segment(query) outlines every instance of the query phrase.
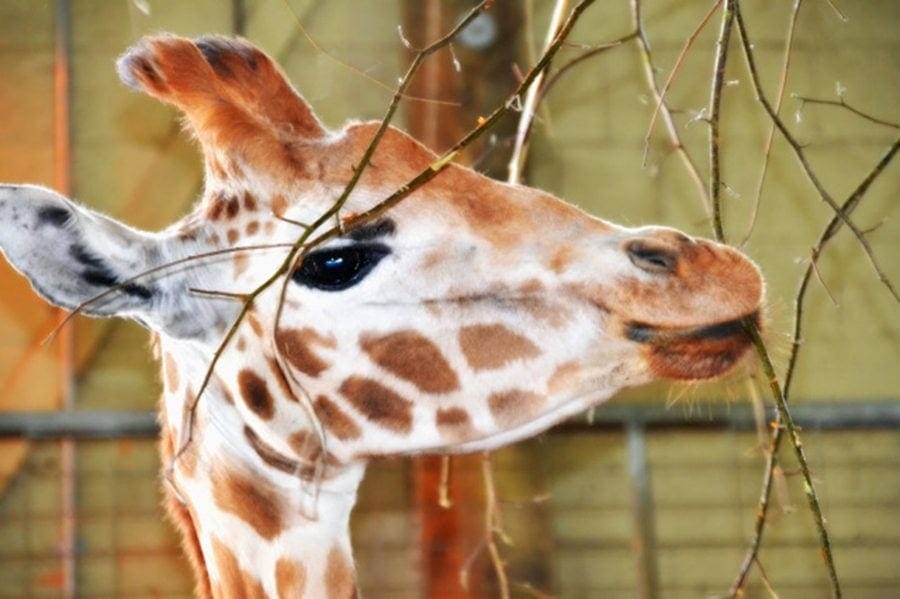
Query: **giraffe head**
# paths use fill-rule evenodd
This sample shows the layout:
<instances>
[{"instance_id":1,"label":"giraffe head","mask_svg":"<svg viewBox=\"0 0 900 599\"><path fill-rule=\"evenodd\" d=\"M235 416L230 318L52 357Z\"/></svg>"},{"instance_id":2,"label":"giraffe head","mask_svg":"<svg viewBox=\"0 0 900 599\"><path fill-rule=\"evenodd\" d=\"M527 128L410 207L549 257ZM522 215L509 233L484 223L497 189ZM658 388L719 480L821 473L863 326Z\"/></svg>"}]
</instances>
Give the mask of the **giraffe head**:
<instances>
[{"instance_id":1,"label":"giraffe head","mask_svg":"<svg viewBox=\"0 0 900 599\"><path fill-rule=\"evenodd\" d=\"M143 233L78 205L49 190L32 186L0 186L0 248L47 301L71 309L107 290L115 289L83 307L87 315L132 317L160 335L164 374L163 431L184 429L186 408L204 386L194 439L215 474L231 459L253 474L281 482L323 459L334 472L374 455L488 449L532 435L611 396L616 390L655 379L700 380L722 375L747 353L750 343L740 319L758 318L764 286L756 266L734 249L662 227L625 228L594 218L540 190L498 183L454 163L389 211L311 249L255 297L245 313L239 301L277 273L293 242L339 198L379 124L352 122L339 131L328 131L267 56L244 41L213 37L191 40L166 36L144 39L118 62L122 81L180 109L203 150L206 174L204 195L190 214L161 233ZM390 128L338 217L350 223L434 163L438 157L401 131ZM226 486L192 487L197 465L186 459L177 473L187 496L208 497L223 511L240 511L258 538L273 539L283 519L257 507L268 503L246 477ZM241 319L206 383L206 372L228 328ZM254 497L255 512L238 505L245 496ZM215 542L202 552L216 554Z\"/></svg>"},{"instance_id":2,"label":"giraffe head","mask_svg":"<svg viewBox=\"0 0 900 599\"><path fill-rule=\"evenodd\" d=\"M282 408L280 399L311 405L339 461L377 454L480 449L526 437L598 402L619 389L658 378L699 380L722 375L746 353L750 343L739 319L758 316L764 287L756 266L732 248L661 227L626 228L596 219L542 191L497 182L452 164L437 177L380 217L310 250L301 263L256 298L214 373L222 392L241 399L236 404L253 437L282 439L276 445L288 452L297 410ZM84 309L87 314L133 317L161 335L166 359L180 364L188 353L207 361L240 311L240 302L197 290L246 295L274 273L288 250L282 246L201 257L130 281L132 276L173 261L226 248L294 242L303 230L296 223L311 223L337 200L378 125L352 122L336 133L326 129L266 55L245 42L211 36L194 41L167 36L145 39L118 62L123 82L179 108L203 149L206 169L205 193L191 214L160 234L143 233L81 207L43 188L5 185L0 193L2 251L48 301L70 308L125 280L129 282ZM366 211L436 160L435 154L393 127L386 135L341 214L344 219Z\"/></svg>"}]
</instances>

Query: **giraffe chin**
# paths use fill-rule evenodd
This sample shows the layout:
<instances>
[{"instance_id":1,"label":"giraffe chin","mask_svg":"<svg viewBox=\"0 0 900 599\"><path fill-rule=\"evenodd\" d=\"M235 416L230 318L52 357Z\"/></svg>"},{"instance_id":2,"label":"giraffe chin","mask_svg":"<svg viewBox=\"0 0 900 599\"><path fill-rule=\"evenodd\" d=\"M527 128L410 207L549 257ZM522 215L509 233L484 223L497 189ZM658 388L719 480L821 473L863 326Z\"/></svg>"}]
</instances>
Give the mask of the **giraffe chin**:
<instances>
[{"instance_id":1,"label":"giraffe chin","mask_svg":"<svg viewBox=\"0 0 900 599\"><path fill-rule=\"evenodd\" d=\"M681 328L667 328L633 322L626 327L626 338L647 346L645 357L651 371L656 377L677 380L705 380L722 376L732 369L748 352L752 346L752 337L743 324L746 318L759 327L759 311L742 317L699 327Z\"/></svg>"}]
</instances>

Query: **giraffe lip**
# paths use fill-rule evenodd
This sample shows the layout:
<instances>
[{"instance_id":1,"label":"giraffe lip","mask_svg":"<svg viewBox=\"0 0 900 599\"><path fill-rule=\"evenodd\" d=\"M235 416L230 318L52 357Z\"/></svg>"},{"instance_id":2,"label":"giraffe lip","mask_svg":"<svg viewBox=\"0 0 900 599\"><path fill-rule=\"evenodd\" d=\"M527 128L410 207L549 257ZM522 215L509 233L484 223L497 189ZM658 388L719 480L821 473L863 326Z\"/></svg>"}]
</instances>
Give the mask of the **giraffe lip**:
<instances>
[{"instance_id":1,"label":"giraffe lip","mask_svg":"<svg viewBox=\"0 0 900 599\"><path fill-rule=\"evenodd\" d=\"M646 358L652 372L659 377L680 380L696 380L714 378L727 372L746 354L752 343L752 338L745 326L745 320L749 319L755 325L759 326L759 312L756 311L743 317L696 327L677 328L656 326L643 323L628 323L625 336L630 340L646 346Z\"/></svg>"},{"instance_id":2,"label":"giraffe lip","mask_svg":"<svg viewBox=\"0 0 900 599\"><path fill-rule=\"evenodd\" d=\"M749 317L758 327L759 321L758 311L753 313L736 319L711 324L698 327L685 327L681 328L657 326L643 323L632 322L627 325L626 336L629 340L640 343L657 345L689 341L705 341L723 340L739 336L746 336L747 332L744 325L744 320Z\"/></svg>"}]
</instances>

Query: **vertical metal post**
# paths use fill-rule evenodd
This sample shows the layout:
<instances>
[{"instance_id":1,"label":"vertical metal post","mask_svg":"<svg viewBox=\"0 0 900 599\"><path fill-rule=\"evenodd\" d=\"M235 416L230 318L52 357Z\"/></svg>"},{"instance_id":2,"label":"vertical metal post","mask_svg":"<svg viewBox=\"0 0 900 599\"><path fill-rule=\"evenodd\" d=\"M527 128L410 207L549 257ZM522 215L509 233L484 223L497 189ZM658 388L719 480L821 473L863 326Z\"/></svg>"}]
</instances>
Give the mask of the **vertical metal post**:
<instances>
[{"instance_id":1,"label":"vertical metal post","mask_svg":"<svg viewBox=\"0 0 900 599\"><path fill-rule=\"evenodd\" d=\"M67 196L71 195L70 82L70 7L69 0L56 0L56 13L54 60L54 184L58 192ZM76 442L69 438L61 441L61 504L59 546L63 576L62 598L74 598L76 590L76 541L77 531L76 516L77 512L76 483ZM69 411L74 410L75 398L74 373L74 329L71 322L61 330L58 339L60 410Z\"/></svg>"},{"instance_id":2,"label":"vertical metal post","mask_svg":"<svg viewBox=\"0 0 900 599\"><path fill-rule=\"evenodd\" d=\"M629 473L632 485L632 511L634 518L634 530L633 545L636 559L637 591L636 596L642 599L654 599L659 596L658 585L657 547L655 532L654 507L646 451L646 438L644 425L632 419L626 426Z\"/></svg>"}]
</instances>

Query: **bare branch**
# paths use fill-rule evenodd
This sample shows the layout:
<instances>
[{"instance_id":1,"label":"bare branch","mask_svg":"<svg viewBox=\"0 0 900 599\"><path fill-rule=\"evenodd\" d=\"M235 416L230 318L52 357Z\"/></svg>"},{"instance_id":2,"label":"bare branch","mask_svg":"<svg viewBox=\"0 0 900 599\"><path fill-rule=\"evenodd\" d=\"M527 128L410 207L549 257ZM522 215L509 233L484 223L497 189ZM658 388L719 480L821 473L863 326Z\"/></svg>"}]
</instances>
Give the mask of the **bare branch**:
<instances>
[{"instance_id":1,"label":"bare branch","mask_svg":"<svg viewBox=\"0 0 900 599\"><path fill-rule=\"evenodd\" d=\"M148 269L128 278L96 295L84 301L71 310L50 332L42 342L44 344L52 341L62 327L66 325L70 320L90 306L106 298L112 294L124 288L152 275L164 272L189 263L205 259L236 253L275 249L291 249L294 245L290 243L275 243L273 244L260 244L227 248L196 254Z\"/></svg>"},{"instance_id":2,"label":"bare branch","mask_svg":"<svg viewBox=\"0 0 900 599\"><path fill-rule=\"evenodd\" d=\"M664 101L670 88L680 71L683 63L688 53L696 39L709 22L715 12L721 4L722 0L716 0L694 30L689 36L682 47L670 72L665 82L661 91L657 95L657 100L644 139L644 153L643 162L646 166L647 157L649 150L649 142L660 110L664 105Z\"/></svg>"},{"instance_id":3,"label":"bare branch","mask_svg":"<svg viewBox=\"0 0 900 599\"><path fill-rule=\"evenodd\" d=\"M728 56L729 44L734 22L736 7L736 0L725 0L719 37L717 38L712 82L709 113L709 162L710 166L709 191L712 207L712 223L716 239L725 243L725 236L722 219L721 195L720 148L721 143L720 122L721 96Z\"/></svg>"},{"instance_id":4,"label":"bare branch","mask_svg":"<svg viewBox=\"0 0 900 599\"><path fill-rule=\"evenodd\" d=\"M878 278L885 286L896 301L900 304L900 296L888 277L881 268L870 245L864 235L859 229L839 207L815 174L805 155L802 147L796 140L773 109L762 90L755 64L752 48L739 6L735 3L735 11L737 24L749 74L758 100L790 146L801 165L807 177L817 191L822 200L834 211L854 234L862 247L870 263Z\"/></svg>"},{"instance_id":5,"label":"bare branch","mask_svg":"<svg viewBox=\"0 0 900 599\"><path fill-rule=\"evenodd\" d=\"M768 172L768 167L776 128L773 122L769 130L763 153L763 165L758 179L753 202L753 208L748 229L744 237L738 245L742 246L747 243L755 227L761 204L762 192ZM795 0L790 15L779 86L774 109L776 113L780 113L786 87L794 38L795 28L802 0Z\"/></svg>"},{"instance_id":6,"label":"bare branch","mask_svg":"<svg viewBox=\"0 0 900 599\"><path fill-rule=\"evenodd\" d=\"M482 472L484 480L485 494L485 537L487 546L498 582L501 599L510 599L509 583L504 564L498 550L495 539L495 535L502 531L497 503L496 492L491 464L490 452L482 454Z\"/></svg>"},{"instance_id":7,"label":"bare branch","mask_svg":"<svg viewBox=\"0 0 900 599\"><path fill-rule=\"evenodd\" d=\"M536 107L540 99L540 90L543 80L545 71L541 71L527 89L524 102L516 132L513 148L508 166L508 173L507 182L515 184L519 183L527 154L527 141L533 120ZM558 35L568 0L556 0L544 44L544 52Z\"/></svg>"},{"instance_id":8,"label":"bare branch","mask_svg":"<svg viewBox=\"0 0 900 599\"><path fill-rule=\"evenodd\" d=\"M547 77L540 91L540 96L537 103L542 101L547 94L562 77L574 67L584 61L609 50L620 46L638 36L638 31L633 32L614 40L591 47L585 50L579 55L574 58L569 60Z\"/></svg>"},{"instance_id":9,"label":"bare branch","mask_svg":"<svg viewBox=\"0 0 900 599\"><path fill-rule=\"evenodd\" d=\"M816 104L840 107L845 109L860 117L873 123L900 130L900 126L896 123L870 115L848 104L845 100L843 96L839 96L839 100L817 99L804 96L797 94L792 94L791 97L801 101L801 110L805 104Z\"/></svg>"},{"instance_id":10,"label":"bare branch","mask_svg":"<svg viewBox=\"0 0 900 599\"><path fill-rule=\"evenodd\" d=\"M395 88L383 82L369 74L365 71L349 63L344 61L332 54L319 44L316 40L308 31L303 24L302 17L296 10L289 0L281 0L291 13L295 21L296 26L301 32L311 47L317 52L321 54L337 64L349 70L363 78L388 91L395 92ZM458 106L457 102L443 100L409 95L403 95L404 99L411 101L425 102L443 105ZM401 43L407 44L400 29ZM488 0L480 4L489 4L494 0Z\"/></svg>"},{"instance_id":11,"label":"bare branch","mask_svg":"<svg viewBox=\"0 0 900 599\"><path fill-rule=\"evenodd\" d=\"M753 537L742 564L729 592L729 597L736 598L745 584L750 569L756 561L761 543L768 510L770 496L777 463L776 455L780 444L784 428L781 423L781 413L779 412L774 423L767 453L767 459L760 498L757 506ZM784 393L785 401L789 400L791 387L802 341L802 328L805 298L813 268L813 264L823 252L828 242L838 231L844 222L836 214L824 229L812 251L810 262L800 281L795 301L793 337L789 361L784 377ZM900 147L900 139L898 139L841 206L842 213L849 214L856 208L864 195L874 181L886 168Z\"/></svg>"},{"instance_id":12,"label":"bare branch","mask_svg":"<svg viewBox=\"0 0 900 599\"><path fill-rule=\"evenodd\" d=\"M704 180L695 163L682 142L671 111L659 90L655 74L650 47L643 25L641 6L641 0L631 0L632 23L637 33L637 39L645 76L649 88L657 104L673 147L681 159L696 187L698 195L702 202L707 215L711 217L711 203ZM646 148L644 159L646 163Z\"/></svg>"}]
</instances>

